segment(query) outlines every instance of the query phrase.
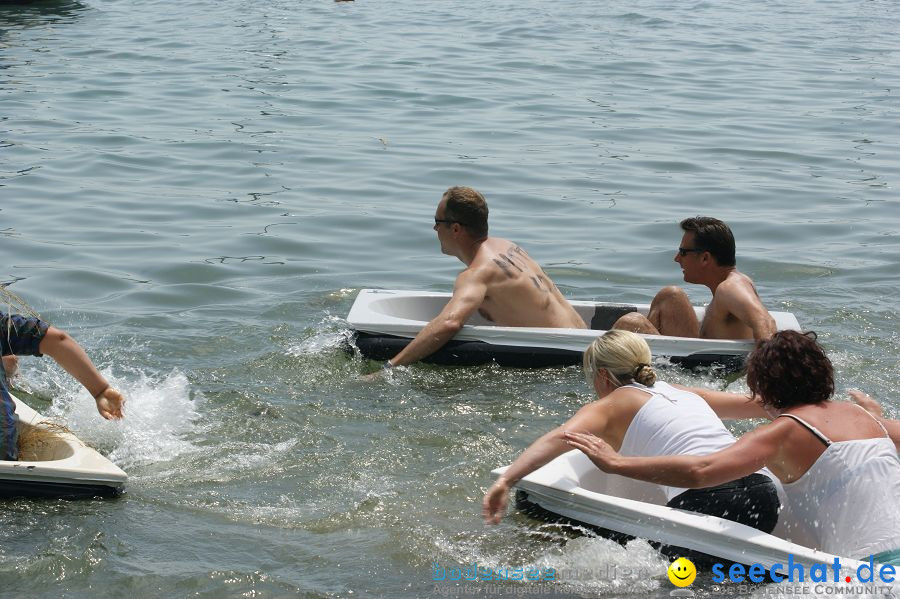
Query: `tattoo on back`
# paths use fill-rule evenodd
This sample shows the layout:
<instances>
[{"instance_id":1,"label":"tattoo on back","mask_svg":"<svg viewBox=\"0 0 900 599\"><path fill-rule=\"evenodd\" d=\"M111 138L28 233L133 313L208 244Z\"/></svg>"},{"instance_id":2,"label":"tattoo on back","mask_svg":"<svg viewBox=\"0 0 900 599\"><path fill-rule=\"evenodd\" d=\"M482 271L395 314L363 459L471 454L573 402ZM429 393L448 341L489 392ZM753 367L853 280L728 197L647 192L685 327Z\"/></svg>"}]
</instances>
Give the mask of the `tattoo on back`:
<instances>
[{"instance_id":1,"label":"tattoo on back","mask_svg":"<svg viewBox=\"0 0 900 599\"><path fill-rule=\"evenodd\" d=\"M536 276L532 276L531 279L535 285L537 289L546 292L550 292L550 286L546 278L541 275Z\"/></svg>"},{"instance_id":2,"label":"tattoo on back","mask_svg":"<svg viewBox=\"0 0 900 599\"><path fill-rule=\"evenodd\" d=\"M502 270L507 277L511 278L514 276L513 267L520 273L526 273L525 269L517 262L528 255L518 245L512 245L507 248L505 253L499 254L499 258L493 258L493 262ZM543 275L531 275L529 278L538 290L546 292L550 291L551 286Z\"/></svg>"},{"instance_id":3,"label":"tattoo on back","mask_svg":"<svg viewBox=\"0 0 900 599\"><path fill-rule=\"evenodd\" d=\"M494 258L493 261L497 266L501 268L506 275L511 278L513 274L506 262L496 258Z\"/></svg>"},{"instance_id":4,"label":"tattoo on back","mask_svg":"<svg viewBox=\"0 0 900 599\"><path fill-rule=\"evenodd\" d=\"M519 270L520 272L524 272L524 270L516 264L513 261L510 257L506 255L502 255L502 258L512 266Z\"/></svg>"},{"instance_id":5,"label":"tattoo on back","mask_svg":"<svg viewBox=\"0 0 900 599\"><path fill-rule=\"evenodd\" d=\"M525 273L525 269L516 262L524 252L522 249L517 246L509 246L505 253L499 254L499 258L494 258L493 261L506 275L508 277L512 278L514 275L512 268L517 270L521 273Z\"/></svg>"}]
</instances>

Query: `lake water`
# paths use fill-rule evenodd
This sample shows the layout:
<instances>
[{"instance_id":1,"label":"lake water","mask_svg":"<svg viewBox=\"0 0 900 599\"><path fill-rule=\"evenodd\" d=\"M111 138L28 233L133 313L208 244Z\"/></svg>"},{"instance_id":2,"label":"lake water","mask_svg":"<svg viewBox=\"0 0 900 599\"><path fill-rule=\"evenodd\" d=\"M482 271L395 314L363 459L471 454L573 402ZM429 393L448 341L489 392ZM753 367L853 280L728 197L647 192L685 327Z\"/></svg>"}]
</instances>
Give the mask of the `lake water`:
<instances>
[{"instance_id":1,"label":"lake water","mask_svg":"<svg viewBox=\"0 0 900 599\"><path fill-rule=\"evenodd\" d=\"M361 287L449 290L461 264L440 253L430 220L442 192L451 185L473 185L489 198L492 233L521 242L570 298L647 302L658 287L681 281L672 257L681 236L677 221L696 214L714 215L731 224L738 242L738 266L754 278L768 308L793 312L805 328L816 330L835 362L839 395L859 386L883 401L890 416L900 416L897 388L900 136L898 6L889 0L542 2L286 1L50 0L0 6L0 278L51 322L73 334L129 400L124 423L103 422L87 394L48 360L25 359L18 387L37 409L61 419L130 474L126 496L115 501L4 501L0 521L0 595L39 597L424 597L460 589L434 586L432 568L470 566L606 570L606 576L572 576L546 588L549 597L669 596L664 562L641 541L624 548L512 514L498 527L482 526L479 501L495 469L592 397L578 369L517 370L415 366L382 383L363 383L357 376L374 366L340 351L346 313ZM692 384L725 385L715 375L664 369L663 378ZM703 576L693 587L702 598L722 594ZM706 288L691 288L692 300L709 301ZM522 583L503 586L503 592L525 592Z\"/></svg>"}]
</instances>

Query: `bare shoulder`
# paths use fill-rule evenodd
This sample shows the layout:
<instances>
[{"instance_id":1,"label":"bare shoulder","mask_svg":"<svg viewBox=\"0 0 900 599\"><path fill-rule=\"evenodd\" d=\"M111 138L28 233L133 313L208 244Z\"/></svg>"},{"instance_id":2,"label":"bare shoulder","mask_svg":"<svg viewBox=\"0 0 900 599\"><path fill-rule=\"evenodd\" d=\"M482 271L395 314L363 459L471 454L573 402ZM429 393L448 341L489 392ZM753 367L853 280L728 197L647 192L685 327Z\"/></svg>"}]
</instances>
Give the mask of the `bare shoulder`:
<instances>
[{"instance_id":1,"label":"bare shoulder","mask_svg":"<svg viewBox=\"0 0 900 599\"><path fill-rule=\"evenodd\" d=\"M755 285L751 278L744 274L737 271L732 271L725 280L720 283L715 292L715 299L724 304L743 303L761 304Z\"/></svg>"},{"instance_id":2,"label":"bare shoulder","mask_svg":"<svg viewBox=\"0 0 900 599\"><path fill-rule=\"evenodd\" d=\"M776 332L776 323L763 304L751 279L737 270L732 270L715 290L713 300L708 309L707 315L714 314L711 321L709 315L705 320L700 332L702 336L738 339L743 338L766 339Z\"/></svg>"},{"instance_id":3,"label":"bare shoulder","mask_svg":"<svg viewBox=\"0 0 900 599\"><path fill-rule=\"evenodd\" d=\"M487 242L495 251L505 252L513 250L517 253L528 255L526 251L515 241L497 237L489 237Z\"/></svg>"},{"instance_id":4,"label":"bare shoulder","mask_svg":"<svg viewBox=\"0 0 900 599\"><path fill-rule=\"evenodd\" d=\"M602 398L593 401L580 408L576 414L577 420L587 423L604 423L602 428L605 433L616 431L622 433L643 405L649 400L649 396L634 389L620 388Z\"/></svg>"},{"instance_id":5,"label":"bare shoulder","mask_svg":"<svg viewBox=\"0 0 900 599\"><path fill-rule=\"evenodd\" d=\"M739 291L748 291L756 295L756 288L752 279L747 275L734 269L728 276L719 286L718 290L734 292Z\"/></svg>"},{"instance_id":6,"label":"bare shoulder","mask_svg":"<svg viewBox=\"0 0 900 599\"><path fill-rule=\"evenodd\" d=\"M522 246L513 241L501 238L489 238L482 246L486 259L495 259L503 256L505 260L520 261L531 261L529 254Z\"/></svg>"},{"instance_id":7,"label":"bare shoulder","mask_svg":"<svg viewBox=\"0 0 900 599\"><path fill-rule=\"evenodd\" d=\"M488 238L480 247L469 269L479 271L484 277L503 275L503 279L514 278L525 273L529 273L536 269L536 265L525 250L515 242L500 238Z\"/></svg>"},{"instance_id":8,"label":"bare shoulder","mask_svg":"<svg viewBox=\"0 0 900 599\"><path fill-rule=\"evenodd\" d=\"M796 430L801 430L796 427L803 427L798 422L791 418L785 416L784 418L776 416L769 422L755 429L767 435L772 435L779 438L783 438Z\"/></svg>"},{"instance_id":9,"label":"bare shoulder","mask_svg":"<svg viewBox=\"0 0 900 599\"><path fill-rule=\"evenodd\" d=\"M752 447L768 447L771 452L776 453L795 447L799 441L801 447L809 445L808 433L800 429L798 424L789 418L777 418L770 422L763 424L741 436L733 447L740 452Z\"/></svg>"},{"instance_id":10,"label":"bare shoulder","mask_svg":"<svg viewBox=\"0 0 900 599\"><path fill-rule=\"evenodd\" d=\"M604 397L590 402L579 408L578 413L602 413L608 417L614 416L622 412L637 411L651 396L637 389L625 387L620 387Z\"/></svg>"},{"instance_id":11,"label":"bare shoulder","mask_svg":"<svg viewBox=\"0 0 900 599\"><path fill-rule=\"evenodd\" d=\"M785 454L797 454L801 450L810 446L808 435L804 430L800 429L797 423L788 418L777 418L771 422L764 424L752 430L741 436L733 447L737 451L742 452L751 448L768 453L770 457ZM784 462L783 458L768 462L769 467L775 466Z\"/></svg>"},{"instance_id":12,"label":"bare shoulder","mask_svg":"<svg viewBox=\"0 0 900 599\"><path fill-rule=\"evenodd\" d=\"M455 291L472 285L488 284L493 276L492 268L487 263L476 261L472 261L474 262L458 274L455 283Z\"/></svg>"},{"instance_id":13,"label":"bare shoulder","mask_svg":"<svg viewBox=\"0 0 900 599\"><path fill-rule=\"evenodd\" d=\"M626 387L618 388L608 395L605 399L609 401L616 410L632 414L636 413L652 397L648 393L634 387Z\"/></svg>"}]
</instances>

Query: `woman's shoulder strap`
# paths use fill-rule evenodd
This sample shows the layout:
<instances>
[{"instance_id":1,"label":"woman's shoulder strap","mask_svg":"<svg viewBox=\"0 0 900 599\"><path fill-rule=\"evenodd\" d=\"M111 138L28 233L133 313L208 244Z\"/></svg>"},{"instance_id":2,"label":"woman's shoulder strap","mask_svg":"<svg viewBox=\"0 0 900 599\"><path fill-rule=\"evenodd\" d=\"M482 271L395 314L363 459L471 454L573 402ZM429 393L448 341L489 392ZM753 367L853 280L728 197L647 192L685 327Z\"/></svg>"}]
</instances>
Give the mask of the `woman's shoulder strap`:
<instances>
[{"instance_id":1,"label":"woman's shoulder strap","mask_svg":"<svg viewBox=\"0 0 900 599\"><path fill-rule=\"evenodd\" d=\"M787 417L796 421L809 431L827 446L831 446L832 441L819 430L798 416L791 414L783 413L777 417Z\"/></svg>"}]
</instances>

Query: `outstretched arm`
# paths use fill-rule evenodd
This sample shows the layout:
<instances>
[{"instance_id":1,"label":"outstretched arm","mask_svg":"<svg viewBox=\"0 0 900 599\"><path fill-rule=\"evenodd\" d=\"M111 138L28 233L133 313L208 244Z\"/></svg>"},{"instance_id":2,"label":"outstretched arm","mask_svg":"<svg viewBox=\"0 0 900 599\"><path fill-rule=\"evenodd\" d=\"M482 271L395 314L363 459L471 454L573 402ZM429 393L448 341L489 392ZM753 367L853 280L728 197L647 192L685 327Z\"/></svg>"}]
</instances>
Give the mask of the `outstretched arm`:
<instances>
[{"instance_id":1,"label":"outstretched arm","mask_svg":"<svg viewBox=\"0 0 900 599\"><path fill-rule=\"evenodd\" d=\"M40 352L49 356L84 386L96 401L98 411L105 419L117 419L123 416L122 409L124 402L123 396L115 389L111 388L106 380L97 370L81 346L65 332L57 328L50 326L39 345Z\"/></svg>"},{"instance_id":2,"label":"outstretched arm","mask_svg":"<svg viewBox=\"0 0 900 599\"><path fill-rule=\"evenodd\" d=\"M466 270L458 276L451 299L438 316L428 323L405 348L389 361L391 366L407 365L425 358L439 349L455 336L469 318L482 304L487 292L487 286L476 271Z\"/></svg>"},{"instance_id":3,"label":"outstretched arm","mask_svg":"<svg viewBox=\"0 0 900 599\"><path fill-rule=\"evenodd\" d=\"M498 524L505 513L509 489L519 480L573 448L566 440L565 431L570 430L585 431L602 435L606 430L608 413L604 406L595 402L583 407L568 422L539 438L520 455L495 482L485 494L482 505L484 521L490 524Z\"/></svg>"},{"instance_id":4,"label":"outstretched arm","mask_svg":"<svg viewBox=\"0 0 900 599\"><path fill-rule=\"evenodd\" d=\"M675 456L631 457L621 456L604 441L594 436L576 432L566 432L566 438L570 445L582 451L603 471L662 485L692 488L702 488L721 484L755 473L777 455L780 437L769 424L745 435L729 448L704 456L679 455Z\"/></svg>"},{"instance_id":5,"label":"outstretched arm","mask_svg":"<svg viewBox=\"0 0 900 599\"><path fill-rule=\"evenodd\" d=\"M520 455L494 483L488 490L483 498L482 507L483 517L486 523L493 524L499 523L505 513L509 490L516 482L564 453L572 449L564 440L561 427L542 436Z\"/></svg>"},{"instance_id":6,"label":"outstretched arm","mask_svg":"<svg viewBox=\"0 0 900 599\"><path fill-rule=\"evenodd\" d=\"M762 403L749 394L743 394L720 391L704 388L692 387L676 384L671 385L696 394L706 401L720 419L771 418Z\"/></svg>"},{"instance_id":7,"label":"outstretched arm","mask_svg":"<svg viewBox=\"0 0 900 599\"><path fill-rule=\"evenodd\" d=\"M894 420L884 419L881 405L875 400L867 394L858 390L850 390L848 393L853 401L865 409L883 425L897 448L900 452L900 421Z\"/></svg>"}]
</instances>

